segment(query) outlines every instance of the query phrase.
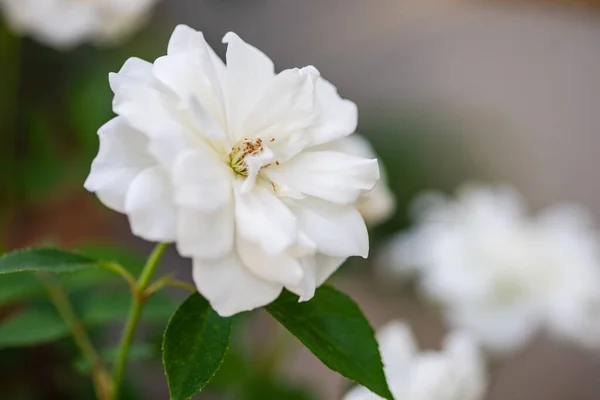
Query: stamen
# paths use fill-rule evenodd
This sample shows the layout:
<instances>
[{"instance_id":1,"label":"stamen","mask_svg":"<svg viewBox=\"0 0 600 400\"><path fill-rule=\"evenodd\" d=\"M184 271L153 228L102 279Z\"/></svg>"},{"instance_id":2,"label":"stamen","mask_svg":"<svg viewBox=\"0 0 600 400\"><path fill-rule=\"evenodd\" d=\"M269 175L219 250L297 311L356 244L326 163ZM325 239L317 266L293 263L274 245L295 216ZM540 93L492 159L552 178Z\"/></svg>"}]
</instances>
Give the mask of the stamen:
<instances>
[{"instance_id":1,"label":"stamen","mask_svg":"<svg viewBox=\"0 0 600 400\"><path fill-rule=\"evenodd\" d=\"M273 160L273 154L264 143L263 138L245 138L234 146L229 155L230 166L235 173L243 177L250 177L255 179L257 174L263 169L269 167L273 162L279 165L279 161ZM272 138L267 141L271 143L276 140Z\"/></svg>"}]
</instances>

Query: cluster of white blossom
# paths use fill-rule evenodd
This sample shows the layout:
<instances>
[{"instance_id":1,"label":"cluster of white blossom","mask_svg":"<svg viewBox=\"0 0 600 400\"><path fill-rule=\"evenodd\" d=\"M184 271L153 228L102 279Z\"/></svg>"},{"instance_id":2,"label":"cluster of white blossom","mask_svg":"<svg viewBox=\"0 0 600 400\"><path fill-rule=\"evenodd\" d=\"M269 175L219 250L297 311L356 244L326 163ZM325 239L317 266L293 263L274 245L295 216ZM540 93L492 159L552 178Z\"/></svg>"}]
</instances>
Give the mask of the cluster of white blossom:
<instances>
[{"instance_id":1,"label":"cluster of white blossom","mask_svg":"<svg viewBox=\"0 0 600 400\"><path fill-rule=\"evenodd\" d=\"M390 390L396 399L407 400L480 400L484 397L487 386L487 376L484 359L475 341L465 333L459 332L454 332L447 336L442 350L438 352L430 351L420 352L409 327L403 322L395 321L389 323L378 332L378 341L384 364L384 369ZM377 400L382 399L363 387L356 387L346 394L343 400Z\"/></svg>"},{"instance_id":2,"label":"cluster of white blossom","mask_svg":"<svg viewBox=\"0 0 600 400\"><path fill-rule=\"evenodd\" d=\"M589 346L600 345L600 251L599 232L593 225L591 216L581 207L571 204L554 206L533 217L528 215L521 198L513 189L506 187L488 187L466 186L458 191L456 200L437 194L426 194L417 200L414 207L416 226L412 231L398 235L383 253L379 264L388 272L400 274L417 273L424 292L442 305L446 317L451 326L468 331L492 352L500 353L519 349L542 329Z\"/></svg>"},{"instance_id":3,"label":"cluster of white blossom","mask_svg":"<svg viewBox=\"0 0 600 400\"><path fill-rule=\"evenodd\" d=\"M44 44L63 49L70 48L85 42L111 43L119 40L137 30L147 19L151 9L157 0L6 0L0 0L0 8L4 15L7 22L15 32L32 37Z\"/></svg>"},{"instance_id":4,"label":"cluster of white blossom","mask_svg":"<svg viewBox=\"0 0 600 400\"><path fill-rule=\"evenodd\" d=\"M209 300L215 310L225 316L265 305L276 299L284 287L300 296L301 301L312 299L316 289L350 256L368 256L369 244L366 225L357 208L357 202L364 194L371 197L359 201L383 203L390 209L392 202L379 198L390 194L382 187L372 195L365 194L374 188L379 177L378 162L360 139L349 137L356 130L357 109L354 103L341 98L333 85L321 77L313 66L289 69L276 74L273 63L267 56L232 33L225 35L224 42L228 44L225 64L205 41L202 33L185 26L178 26L171 38L166 55L151 63L135 58L129 59L119 72L109 75L114 96L113 109L118 116L99 130L100 149L85 185L108 207L128 215L133 233L149 241L175 242L180 254L193 259L193 276L200 293Z\"/></svg>"}]
</instances>

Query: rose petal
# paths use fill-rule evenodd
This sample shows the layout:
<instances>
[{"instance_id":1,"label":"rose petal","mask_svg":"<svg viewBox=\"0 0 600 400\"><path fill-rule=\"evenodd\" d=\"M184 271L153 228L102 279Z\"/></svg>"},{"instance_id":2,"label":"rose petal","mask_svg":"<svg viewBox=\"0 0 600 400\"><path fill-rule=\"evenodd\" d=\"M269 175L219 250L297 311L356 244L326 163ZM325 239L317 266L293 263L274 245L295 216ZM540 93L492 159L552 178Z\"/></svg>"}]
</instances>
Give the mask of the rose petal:
<instances>
[{"instance_id":1,"label":"rose petal","mask_svg":"<svg viewBox=\"0 0 600 400\"><path fill-rule=\"evenodd\" d=\"M278 297L282 289L281 284L271 283L259 278L253 274L243 265L236 252L232 252L223 258L215 261L195 259L193 265L193 277L199 291L210 303L213 309L223 317L227 317L244 311L248 311L269 304Z\"/></svg>"}]
</instances>

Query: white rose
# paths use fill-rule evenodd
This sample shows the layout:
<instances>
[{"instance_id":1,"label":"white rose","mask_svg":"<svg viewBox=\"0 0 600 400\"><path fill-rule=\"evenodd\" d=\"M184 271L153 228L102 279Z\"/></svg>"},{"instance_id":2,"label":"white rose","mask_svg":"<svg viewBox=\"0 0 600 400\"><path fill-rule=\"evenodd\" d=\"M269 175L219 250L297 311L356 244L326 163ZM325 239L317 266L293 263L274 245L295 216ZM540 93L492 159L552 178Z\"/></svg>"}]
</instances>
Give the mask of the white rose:
<instances>
[{"instance_id":1,"label":"white rose","mask_svg":"<svg viewBox=\"0 0 600 400\"><path fill-rule=\"evenodd\" d=\"M387 183L387 178L384 169L380 162L380 179L372 190L361 195L357 202L357 207L368 226L372 227L384 222L392 216L396 209L396 203L395 198ZM376 158L376 154L371 145L363 136L356 134L349 136L322 146L320 147L324 149L338 151L366 158Z\"/></svg>"},{"instance_id":2,"label":"white rose","mask_svg":"<svg viewBox=\"0 0 600 400\"><path fill-rule=\"evenodd\" d=\"M401 322L391 322L381 329L377 336L384 364L385 375L391 391L396 399L409 400L479 400L484 398L487 385L487 375L485 369L485 362L475 342L466 334L459 332L455 332L446 337L443 349L438 352L431 351L419 352L412 334L408 326ZM355 387L342 400L380 400L380 397L362 387Z\"/></svg>"},{"instance_id":3,"label":"white rose","mask_svg":"<svg viewBox=\"0 0 600 400\"><path fill-rule=\"evenodd\" d=\"M9 25L18 33L31 36L43 43L57 48L66 49L88 41L103 43L109 43L118 41L134 31L147 19L149 11L157 0L0 0L0 6Z\"/></svg>"},{"instance_id":4,"label":"white rose","mask_svg":"<svg viewBox=\"0 0 600 400\"><path fill-rule=\"evenodd\" d=\"M115 95L113 106L118 116L99 130L100 148L85 186L110 208L127 214L133 233L149 241L175 242L181 255L193 258L193 275L199 291L209 300L216 311L225 316L265 305L277 298L283 287L297 293L302 300L309 300L320 285L350 256L368 256L368 235L364 222L354 204L359 196L374 187L379 175L377 161L337 151L320 150L319 146L352 134L358 121L355 103L340 98L334 86L322 78L314 67L289 69L275 75L273 63L267 56L232 33L225 35L224 40L228 45L226 66L216 55L200 33L186 26L177 26L170 41L167 55L156 60L153 64L134 58L128 60L119 73L110 74L110 82Z\"/></svg>"},{"instance_id":5,"label":"white rose","mask_svg":"<svg viewBox=\"0 0 600 400\"><path fill-rule=\"evenodd\" d=\"M528 216L522 200L514 190L506 187L467 186L459 190L456 200L439 195L426 195L417 200L415 208L417 224L412 231L400 235L390 244L381 260L399 275L412 270L420 274L421 286L427 295L440 303L450 326L466 330L475 337L490 351L500 354L521 349L533 337L544 328L579 342L591 342L594 330L600 329L600 322L592 320L600 311L593 311L600 287L600 250L597 231L591 226L591 217L576 206L555 206L534 217Z\"/></svg>"}]
</instances>

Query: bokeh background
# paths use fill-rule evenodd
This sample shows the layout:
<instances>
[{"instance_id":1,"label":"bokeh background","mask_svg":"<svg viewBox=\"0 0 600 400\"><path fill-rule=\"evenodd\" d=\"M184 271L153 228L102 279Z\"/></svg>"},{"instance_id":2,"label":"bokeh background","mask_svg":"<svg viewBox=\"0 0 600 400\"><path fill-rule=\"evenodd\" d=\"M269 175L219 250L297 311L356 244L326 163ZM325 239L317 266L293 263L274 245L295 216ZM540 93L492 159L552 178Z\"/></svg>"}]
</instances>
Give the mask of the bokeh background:
<instances>
[{"instance_id":1,"label":"bokeh background","mask_svg":"<svg viewBox=\"0 0 600 400\"><path fill-rule=\"evenodd\" d=\"M325 0L165 0L159 3L149 24L122 45L104 48L85 45L68 52L52 50L28 39L16 38L4 24L0 28L0 223L3 249L12 249L46 243L105 254L136 266L152 246L131 236L126 219L106 209L81 187L97 149L97 129L112 116L107 74L118 69L130 55L152 60L163 54L173 26L182 22L202 31L220 56L225 52L220 39L230 29L271 56L278 70L311 64L338 87L341 95L359 104L359 131L371 141L387 170L391 187L397 197L397 214L372 232L372 255L389 234L408 226L407 206L415 194L425 189L452 190L463 181L506 182L517 187L534 209L565 200L581 201L600 218L600 128L600 1ZM339 399L350 384L325 367L263 314L239 322L245 326L230 358L214 383L197 399ZM594 400L600 398L600 354L541 337L527 349L493 366L488 400ZM0 345L0 399L86 399L90 391L81 366L73 363L74 351L67 338L23 350L17 345ZM424 348L438 348L446 329L435 307L422 301L410 287L379 282L370 262L350 260L332 281L357 300L376 328L394 317L409 320ZM144 328L138 359L129 368L128 387L132 399L164 399L169 398L159 359L159 337L167 316L183 293L174 292L157 307L155 318ZM181 279L190 280L190 263L171 251L162 266ZM0 297L0 322L28 306L16 296ZM102 343L114 343L119 324L106 328L94 330L95 337ZM83 284L73 298L83 308L91 289Z\"/></svg>"}]
</instances>

